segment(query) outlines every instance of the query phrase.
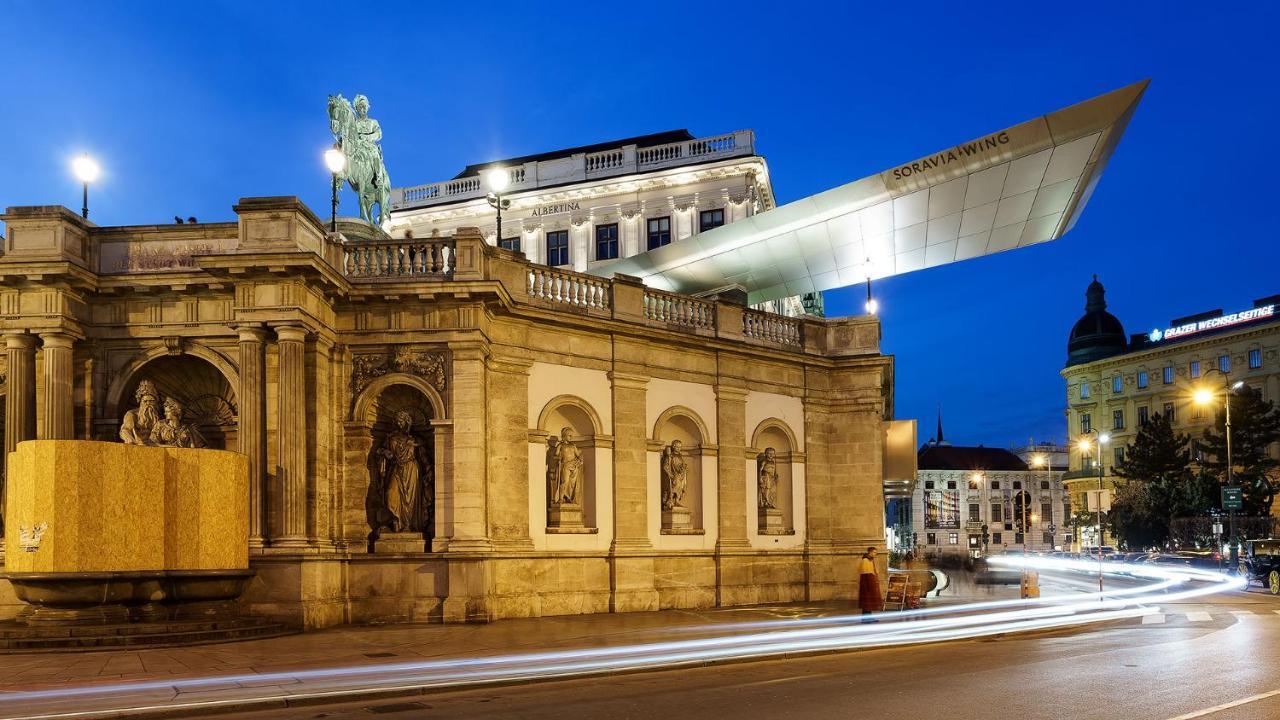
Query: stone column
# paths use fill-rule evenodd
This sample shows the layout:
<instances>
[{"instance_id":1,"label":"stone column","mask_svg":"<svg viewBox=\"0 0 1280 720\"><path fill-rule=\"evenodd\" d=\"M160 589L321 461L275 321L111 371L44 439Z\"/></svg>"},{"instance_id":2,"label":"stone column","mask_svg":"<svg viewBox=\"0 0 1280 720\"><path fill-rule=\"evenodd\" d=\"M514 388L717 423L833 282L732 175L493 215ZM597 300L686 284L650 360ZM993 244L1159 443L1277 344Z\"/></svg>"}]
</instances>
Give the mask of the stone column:
<instances>
[{"instance_id":1,"label":"stone column","mask_svg":"<svg viewBox=\"0 0 1280 720\"><path fill-rule=\"evenodd\" d=\"M658 610L659 597L654 584L654 559L648 534L647 455L647 430L646 397L648 377L616 371L609 372L612 390L614 449L613 456L614 534L611 552L611 612Z\"/></svg>"},{"instance_id":2,"label":"stone column","mask_svg":"<svg viewBox=\"0 0 1280 720\"><path fill-rule=\"evenodd\" d=\"M747 390L719 384L716 388L717 408L718 460L718 549L745 549L749 546L747 532L748 484L754 485L754 478L748 478L746 471L746 451L750 440L746 435L747 430L745 426ZM752 502L750 506L755 507L756 503Z\"/></svg>"},{"instance_id":3,"label":"stone column","mask_svg":"<svg viewBox=\"0 0 1280 720\"><path fill-rule=\"evenodd\" d=\"M36 437L35 349L36 339L34 335L17 332L6 334L7 378L8 391L5 403L5 462L18 443ZM0 519L3 519L5 505L4 476L0 476ZM0 556L2 552L4 539L0 536Z\"/></svg>"},{"instance_id":4,"label":"stone column","mask_svg":"<svg viewBox=\"0 0 1280 720\"><path fill-rule=\"evenodd\" d=\"M450 505L452 524L448 549L452 551L480 551L492 549L488 533L486 413L489 400L486 390L486 349L477 342L452 348L452 365L453 463L450 493L444 500Z\"/></svg>"},{"instance_id":5,"label":"stone column","mask_svg":"<svg viewBox=\"0 0 1280 720\"><path fill-rule=\"evenodd\" d=\"M41 396L41 410L38 437L42 439L74 439L72 350L74 339L63 333L53 332L41 334L43 345L42 352L43 386Z\"/></svg>"},{"instance_id":6,"label":"stone column","mask_svg":"<svg viewBox=\"0 0 1280 720\"><path fill-rule=\"evenodd\" d=\"M307 332L300 324L275 326L279 349L279 370L278 389L279 407L277 448L279 457L274 501L278 503L279 526L271 544L275 547L305 547L307 543L307 453L308 429L306 401L305 347Z\"/></svg>"},{"instance_id":7,"label":"stone column","mask_svg":"<svg viewBox=\"0 0 1280 720\"><path fill-rule=\"evenodd\" d=\"M267 454L265 419L265 355L266 330L260 326L239 326L239 385L237 391L240 452L249 458L249 544L252 549L264 547L265 531L265 489Z\"/></svg>"}]
</instances>

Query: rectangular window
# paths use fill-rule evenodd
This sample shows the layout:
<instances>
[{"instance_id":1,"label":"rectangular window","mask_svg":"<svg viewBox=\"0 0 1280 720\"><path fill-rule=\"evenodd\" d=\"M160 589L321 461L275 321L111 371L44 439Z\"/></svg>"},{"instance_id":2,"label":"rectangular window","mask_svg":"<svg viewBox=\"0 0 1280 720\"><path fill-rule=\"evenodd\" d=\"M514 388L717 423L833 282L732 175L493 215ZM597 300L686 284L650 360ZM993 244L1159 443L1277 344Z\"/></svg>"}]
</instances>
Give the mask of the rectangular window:
<instances>
[{"instance_id":1,"label":"rectangular window","mask_svg":"<svg viewBox=\"0 0 1280 720\"><path fill-rule=\"evenodd\" d=\"M1021 481L1013 481L1012 485L1013 489L1018 490L1016 489L1021 489L1022 485Z\"/></svg>"},{"instance_id":2,"label":"rectangular window","mask_svg":"<svg viewBox=\"0 0 1280 720\"><path fill-rule=\"evenodd\" d=\"M609 260L618 258L618 225L614 223L595 226L596 254L596 260Z\"/></svg>"},{"instance_id":3,"label":"rectangular window","mask_svg":"<svg viewBox=\"0 0 1280 720\"><path fill-rule=\"evenodd\" d=\"M1251 369L1256 369L1261 368L1262 363L1261 349L1251 349L1248 353L1248 367Z\"/></svg>"},{"instance_id":4,"label":"rectangular window","mask_svg":"<svg viewBox=\"0 0 1280 720\"><path fill-rule=\"evenodd\" d=\"M670 217L662 217L660 218L652 218L647 221L647 249L652 250L671 243L670 222Z\"/></svg>"},{"instance_id":5,"label":"rectangular window","mask_svg":"<svg viewBox=\"0 0 1280 720\"><path fill-rule=\"evenodd\" d=\"M724 209L713 209L700 212L699 219L699 231L704 232L713 228L724 225Z\"/></svg>"},{"instance_id":6,"label":"rectangular window","mask_svg":"<svg viewBox=\"0 0 1280 720\"><path fill-rule=\"evenodd\" d=\"M1000 481L996 480L998 481L992 481L991 484L991 488L992 490L996 490L1000 489Z\"/></svg>"},{"instance_id":7,"label":"rectangular window","mask_svg":"<svg viewBox=\"0 0 1280 720\"><path fill-rule=\"evenodd\" d=\"M547 259L546 264L550 266L568 265L569 261L568 230L558 230L546 232Z\"/></svg>"},{"instance_id":8,"label":"rectangular window","mask_svg":"<svg viewBox=\"0 0 1280 720\"><path fill-rule=\"evenodd\" d=\"M1174 370L1173 366L1165 366L1162 371L1162 380L1163 384L1172 384L1174 380Z\"/></svg>"},{"instance_id":9,"label":"rectangular window","mask_svg":"<svg viewBox=\"0 0 1280 720\"><path fill-rule=\"evenodd\" d=\"M995 503L991 503L991 514L989 520L991 523L1002 522L1002 505Z\"/></svg>"},{"instance_id":10,"label":"rectangular window","mask_svg":"<svg viewBox=\"0 0 1280 720\"><path fill-rule=\"evenodd\" d=\"M968 507L968 518L970 522L976 522L980 521L980 504L976 503L970 503Z\"/></svg>"},{"instance_id":11,"label":"rectangular window","mask_svg":"<svg viewBox=\"0 0 1280 720\"><path fill-rule=\"evenodd\" d=\"M936 533L927 533L926 537L926 541L928 545L937 545L936 538Z\"/></svg>"},{"instance_id":12,"label":"rectangular window","mask_svg":"<svg viewBox=\"0 0 1280 720\"><path fill-rule=\"evenodd\" d=\"M1054 538L1052 534L1045 531L1042 535L1042 540L1043 544L1048 545L1053 545L1054 541Z\"/></svg>"},{"instance_id":13,"label":"rectangular window","mask_svg":"<svg viewBox=\"0 0 1280 720\"><path fill-rule=\"evenodd\" d=\"M1139 426L1145 426L1149 420L1149 408L1146 406L1142 406L1137 409L1137 417Z\"/></svg>"},{"instance_id":14,"label":"rectangular window","mask_svg":"<svg viewBox=\"0 0 1280 720\"><path fill-rule=\"evenodd\" d=\"M1125 452L1125 448L1121 446L1122 447L1114 447L1114 464L1119 465L1123 464L1124 460Z\"/></svg>"},{"instance_id":15,"label":"rectangular window","mask_svg":"<svg viewBox=\"0 0 1280 720\"><path fill-rule=\"evenodd\" d=\"M998 532L992 533L992 543L997 545L1002 544L1002 533Z\"/></svg>"},{"instance_id":16,"label":"rectangular window","mask_svg":"<svg viewBox=\"0 0 1280 720\"><path fill-rule=\"evenodd\" d=\"M1096 470L1095 458L1091 455L1087 455L1082 458L1082 470L1086 472L1091 472Z\"/></svg>"},{"instance_id":17,"label":"rectangular window","mask_svg":"<svg viewBox=\"0 0 1280 720\"><path fill-rule=\"evenodd\" d=\"M934 489L935 485L934 481L927 481L923 484L926 490L930 490Z\"/></svg>"},{"instance_id":18,"label":"rectangular window","mask_svg":"<svg viewBox=\"0 0 1280 720\"><path fill-rule=\"evenodd\" d=\"M1070 519L1071 515L1071 507L1069 502L1063 502L1063 516L1064 522Z\"/></svg>"},{"instance_id":19,"label":"rectangular window","mask_svg":"<svg viewBox=\"0 0 1280 720\"><path fill-rule=\"evenodd\" d=\"M508 250L519 252L521 251L521 237L514 237L512 238L506 238L499 240L499 247Z\"/></svg>"},{"instance_id":20,"label":"rectangular window","mask_svg":"<svg viewBox=\"0 0 1280 720\"><path fill-rule=\"evenodd\" d=\"M1145 370L1137 372L1137 386L1139 389L1143 389L1147 388L1149 383L1148 378L1148 374Z\"/></svg>"},{"instance_id":21,"label":"rectangular window","mask_svg":"<svg viewBox=\"0 0 1280 720\"><path fill-rule=\"evenodd\" d=\"M1125 427L1124 420L1124 413L1123 409L1113 410L1113 429L1122 429Z\"/></svg>"},{"instance_id":22,"label":"rectangular window","mask_svg":"<svg viewBox=\"0 0 1280 720\"><path fill-rule=\"evenodd\" d=\"M1229 355L1221 355L1218 359L1218 368L1221 373L1230 373L1231 369L1231 360Z\"/></svg>"},{"instance_id":23,"label":"rectangular window","mask_svg":"<svg viewBox=\"0 0 1280 720\"><path fill-rule=\"evenodd\" d=\"M980 536L976 535L968 535L968 542L970 548L975 548L979 547L980 543Z\"/></svg>"},{"instance_id":24,"label":"rectangular window","mask_svg":"<svg viewBox=\"0 0 1280 720\"><path fill-rule=\"evenodd\" d=\"M957 486L956 481L948 481L947 484L947 489L951 490L955 490Z\"/></svg>"},{"instance_id":25,"label":"rectangular window","mask_svg":"<svg viewBox=\"0 0 1280 720\"><path fill-rule=\"evenodd\" d=\"M1201 375L1201 366L1199 361L1195 360L1190 362L1189 369L1191 378L1199 378Z\"/></svg>"},{"instance_id":26,"label":"rectangular window","mask_svg":"<svg viewBox=\"0 0 1280 720\"><path fill-rule=\"evenodd\" d=\"M952 533L948 533L948 544L953 545L958 545L958 533L954 532L950 532Z\"/></svg>"},{"instance_id":27,"label":"rectangular window","mask_svg":"<svg viewBox=\"0 0 1280 720\"><path fill-rule=\"evenodd\" d=\"M1121 375L1115 375L1112 380L1112 393L1121 393L1123 390L1123 379Z\"/></svg>"},{"instance_id":28,"label":"rectangular window","mask_svg":"<svg viewBox=\"0 0 1280 720\"><path fill-rule=\"evenodd\" d=\"M1081 399L1086 399L1090 397L1091 392L1089 383L1086 381L1082 381L1080 385L1080 395Z\"/></svg>"},{"instance_id":29,"label":"rectangular window","mask_svg":"<svg viewBox=\"0 0 1280 720\"><path fill-rule=\"evenodd\" d=\"M1053 522L1053 507L1051 503L1041 503L1041 510L1039 522L1047 524Z\"/></svg>"},{"instance_id":30,"label":"rectangular window","mask_svg":"<svg viewBox=\"0 0 1280 720\"><path fill-rule=\"evenodd\" d=\"M1163 403L1163 413L1165 418L1172 424L1175 420L1175 407L1173 403Z\"/></svg>"},{"instance_id":31,"label":"rectangular window","mask_svg":"<svg viewBox=\"0 0 1280 720\"><path fill-rule=\"evenodd\" d=\"M1023 544L1024 540L1023 541L1024 536L1022 532L1016 532L1014 538L1015 544Z\"/></svg>"},{"instance_id":32,"label":"rectangular window","mask_svg":"<svg viewBox=\"0 0 1280 720\"><path fill-rule=\"evenodd\" d=\"M1050 481L1046 480L1042 480L1040 483L1040 490L1050 490Z\"/></svg>"},{"instance_id":33,"label":"rectangular window","mask_svg":"<svg viewBox=\"0 0 1280 720\"><path fill-rule=\"evenodd\" d=\"M1091 420L1091 413L1082 413L1080 417L1080 430L1081 434L1087 434L1092 431Z\"/></svg>"}]
</instances>

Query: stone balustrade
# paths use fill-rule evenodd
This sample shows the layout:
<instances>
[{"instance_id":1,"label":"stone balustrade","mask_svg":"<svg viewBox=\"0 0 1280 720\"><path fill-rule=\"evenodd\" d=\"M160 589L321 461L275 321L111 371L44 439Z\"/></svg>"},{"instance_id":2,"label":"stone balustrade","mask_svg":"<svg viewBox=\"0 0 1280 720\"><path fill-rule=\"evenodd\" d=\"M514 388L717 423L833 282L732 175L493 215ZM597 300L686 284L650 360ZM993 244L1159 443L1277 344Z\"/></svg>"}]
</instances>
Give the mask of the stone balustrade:
<instances>
[{"instance_id":1,"label":"stone balustrade","mask_svg":"<svg viewBox=\"0 0 1280 720\"><path fill-rule=\"evenodd\" d=\"M531 264L528 269L526 291L530 298L547 302L587 309L608 310L611 305L610 281L595 276Z\"/></svg>"},{"instance_id":2,"label":"stone balustrade","mask_svg":"<svg viewBox=\"0 0 1280 720\"><path fill-rule=\"evenodd\" d=\"M794 346L803 346L802 324L800 320L779 315L756 310L746 310L743 314L743 335L747 338Z\"/></svg>"},{"instance_id":3,"label":"stone balustrade","mask_svg":"<svg viewBox=\"0 0 1280 720\"><path fill-rule=\"evenodd\" d=\"M445 277L451 275L456 266L456 247L451 237L425 240L406 240L387 242L354 242L343 245L342 270L349 278L358 280L396 277Z\"/></svg>"},{"instance_id":4,"label":"stone balustrade","mask_svg":"<svg viewBox=\"0 0 1280 720\"><path fill-rule=\"evenodd\" d=\"M644 315L646 319L664 324L700 329L715 329L716 312L715 303L707 300L661 291L646 289L644 296Z\"/></svg>"},{"instance_id":5,"label":"stone balustrade","mask_svg":"<svg viewBox=\"0 0 1280 720\"><path fill-rule=\"evenodd\" d=\"M532 161L509 169L510 179L507 194L570 182L615 176L723 158L750 156L754 154L754 133L748 129L735 132L646 147L627 145L592 153L580 153L570 157L544 161ZM394 210L435 205L484 197L489 190L478 175L410 187L392 189L390 206Z\"/></svg>"}]
</instances>

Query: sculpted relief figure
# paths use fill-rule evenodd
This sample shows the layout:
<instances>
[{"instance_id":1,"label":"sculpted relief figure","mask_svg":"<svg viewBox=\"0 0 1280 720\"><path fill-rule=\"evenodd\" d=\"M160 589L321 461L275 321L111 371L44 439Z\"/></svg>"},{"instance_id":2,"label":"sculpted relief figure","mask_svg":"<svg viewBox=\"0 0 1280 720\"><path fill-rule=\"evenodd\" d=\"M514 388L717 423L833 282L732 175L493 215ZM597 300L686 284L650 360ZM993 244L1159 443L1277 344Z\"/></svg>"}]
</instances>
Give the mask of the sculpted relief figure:
<instances>
[{"instance_id":1,"label":"sculpted relief figure","mask_svg":"<svg viewBox=\"0 0 1280 720\"><path fill-rule=\"evenodd\" d=\"M426 451L421 442L411 433L412 417L408 412L402 410L395 414L395 429L388 434L382 445L374 451L378 457L379 474L386 512L385 522L392 532L425 532L428 528L429 508L434 499L427 497L424 468Z\"/></svg>"},{"instance_id":2,"label":"sculpted relief figure","mask_svg":"<svg viewBox=\"0 0 1280 720\"><path fill-rule=\"evenodd\" d=\"M662 498L662 510L669 510L683 507L683 500L687 490L687 462L682 453L682 444L680 440L674 440L662 450L661 458Z\"/></svg>"},{"instance_id":3,"label":"sculpted relief figure","mask_svg":"<svg viewBox=\"0 0 1280 720\"><path fill-rule=\"evenodd\" d=\"M550 502L554 504L577 504L583 472L583 461L581 452L570 439L571 428L566 427L561 430L560 437L554 445L554 464L548 462L548 473L550 478L551 490Z\"/></svg>"},{"instance_id":4,"label":"sculpted relief figure","mask_svg":"<svg viewBox=\"0 0 1280 720\"><path fill-rule=\"evenodd\" d=\"M776 509L777 495L778 475L776 467L775 451L773 447L768 447L761 453L757 457L758 503L760 509Z\"/></svg>"},{"instance_id":5,"label":"sculpted relief figure","mask_svg":"<svg viewBox=\"0 0 1280 720\"><path fill-rule=\"evenodd\" d=\"M152 381L144 379L140 381L134 395L139 407L125 412L119 434L121 439L125 444L150 445L152 429L161 419L159 396Z\"/></svg>"},{"instance_id":6,"label":"sculpted relief figure","mask_svg":"<svg viewBox=\"0 0 1280 720\"><path fill-rule=\"evenodd\" d=\"M164 417L152 427L150 435L150 444L169 447L196 448L201 448L205 446L204 438L193 424L184 422L182 418L184 408L181 402L173 398L167 398L164 402Z\"/></svg>"}]
</instances>

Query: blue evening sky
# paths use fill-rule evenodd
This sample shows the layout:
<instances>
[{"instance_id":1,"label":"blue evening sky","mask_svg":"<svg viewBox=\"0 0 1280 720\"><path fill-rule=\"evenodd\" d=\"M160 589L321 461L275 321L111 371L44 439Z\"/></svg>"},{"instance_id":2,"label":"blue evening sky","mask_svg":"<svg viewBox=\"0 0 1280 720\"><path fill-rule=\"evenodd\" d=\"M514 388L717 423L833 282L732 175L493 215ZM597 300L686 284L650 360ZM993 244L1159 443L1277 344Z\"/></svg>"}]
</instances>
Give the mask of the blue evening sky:
<instances>
[{"instance_id":1,"label":"blue evening sky","mask_svg":"<svg viewBox=\"0 0 1280 720\"><path fill-rule=\"evenodd\" d=\"M1133 333L1206 308L1247 308L1255 297L1279 293L1275 165L1277 108L1276 9L1235 9L1271 3L841 3L501 3L39 2L0 0L3 171L0 175L0 206L60 203L78 209L79 189L67 167L72 156L87 150L102 163L105 175L92 190L91 215L100 224L164 223L178 215L228 221L237 197L294 194L325 215L329 184L320 153L331 142L324 110L328 93L366 93L383 128L388 170L396 186L444 180L468 163L683 127L698 136L751 127L769 163L778 201L785 203L1141 79L1153 81L1080 224L1058 242L887 279L875 287L883 309L885 351L896 355L896 415L921 420L921 441L931 436L940 404L949 441L996 446L1064 436L1062 368L1068 331L1083 309L1085 287L1095 271L1107 287L1109 306ZM863 288L828 293L828 314L860 312Z\"/></svg>"}]
</instances>

